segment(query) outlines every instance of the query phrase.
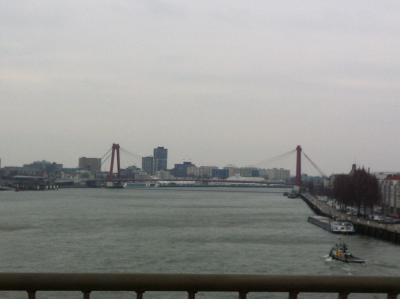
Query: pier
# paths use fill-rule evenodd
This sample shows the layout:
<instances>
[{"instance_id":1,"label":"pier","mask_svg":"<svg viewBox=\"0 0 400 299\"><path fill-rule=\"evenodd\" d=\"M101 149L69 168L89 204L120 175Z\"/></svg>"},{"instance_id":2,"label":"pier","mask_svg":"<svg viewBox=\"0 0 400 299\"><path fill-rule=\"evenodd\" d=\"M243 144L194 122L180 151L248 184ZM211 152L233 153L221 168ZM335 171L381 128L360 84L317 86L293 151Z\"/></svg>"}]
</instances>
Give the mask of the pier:
<instances>
[{"instance_id":1,"label":"pier","mask_svg":"<svg viewBox=\"0 0 400 299\"><path fill-rule=\"evenodd\" d=\"M317 215L326 216L331 218L344 220L352 222L355 228L357 233L373 237L398 244L400 244L400 224L386 224L380 223L370 220L346 214L332 207L326 203L307 193L301 193L300 196L304 201Z\"/></svg>"}]
</instances>

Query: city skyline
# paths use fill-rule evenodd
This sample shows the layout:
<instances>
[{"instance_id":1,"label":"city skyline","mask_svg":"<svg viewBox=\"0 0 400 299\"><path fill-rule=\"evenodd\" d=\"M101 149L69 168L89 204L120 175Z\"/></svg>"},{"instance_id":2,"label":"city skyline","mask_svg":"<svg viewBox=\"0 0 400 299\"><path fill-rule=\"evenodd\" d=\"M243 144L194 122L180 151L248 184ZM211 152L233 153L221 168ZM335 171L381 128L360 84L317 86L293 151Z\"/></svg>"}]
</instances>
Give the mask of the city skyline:
<instances>
[{"instance_id":1,"label":"city skyline","mask_svg":"<svg viewBox=\"0 0 400 299\"><path fill-rule=\"evenodd\" d=\"M354 162L377 171L400 171L398 155L400 143L395 137L400 123L399 77L400 71L400 20L397 15L400 5L399 1L385 0L378 4L357 0L343 3L308 0L300 2L282 1L278 3L231 1L189 3L182 1L64 1L57 2L45 0L38 3L0 2L0 43L2 51L0 63L0 103L2 114L0 120L0 155L4 165L19 165L44 158L74 167L78 156L101 156L114 140L132 151L144 155L155 144L162 144L170 150L170 162L193 161L201 165L250 165L291 149L300 143L326 173L346 172ZM293 169L294 161L287 163Z\"/></svg>"},{"instance_id":2,"label":"city skyline","mask_svg":"<svg viewBox=\"0 0 400 299\"><path fill-rule=\"evenodd\" d=\"M159 170L166 170L171 171L178 165L188 163L196 167L217 167L218 169L233 168L242 169L247 168L251 168L263 170L280 169L287 169L295 174L295 150L290 151L276 156L271 159L265 159L257 163L242 165L235 163L223 164L219 163L211 164L201 164L193 160L182 159L177 161L171 161L167 162L168 149L163 146L158 146L153 149L153 155L141 155L130 152L123 148L121 148L122 153L120 154L121 160L121 168L125 168L134 166L139 168L150 174L154 174ZM51 161L47 158L34 160L18 165L4 165L0 156L0 167L20 167L30 163L39 162L59 163L67 168L98 169L104 172L108 172L111 159L110 150L101 156L104 158L87 155L79 156L77 165L65 165L59 160ZM334 174L326 172L322 169L313 161L311 163L307 160L311 158L306 154L302 156L302 173L306 175L327 176ZM157 169L154 157L159 150L163 151L161 154L164 161L161 168ZM371 168L367 166L354 163L344 170L336 173L347 173L351 167L357 166L366 169L370 172ZM378 170L373 172L377 173L381 172L396 173L399 171ZM151 166L143 165L148 163L151 158ZM131 158L124 159L127 155Z\"/></svg>"}]
</instances>

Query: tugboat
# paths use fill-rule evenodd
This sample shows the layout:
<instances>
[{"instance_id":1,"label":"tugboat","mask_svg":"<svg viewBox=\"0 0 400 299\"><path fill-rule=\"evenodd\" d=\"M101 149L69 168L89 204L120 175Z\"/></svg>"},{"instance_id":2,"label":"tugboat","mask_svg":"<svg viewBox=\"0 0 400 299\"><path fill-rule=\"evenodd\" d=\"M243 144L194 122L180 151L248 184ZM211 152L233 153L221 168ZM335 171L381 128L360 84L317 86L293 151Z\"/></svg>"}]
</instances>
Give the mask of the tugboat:
<instances>
[{"instance_id":1,"label":"tugboat","mask_svg":"<svg viewBox=\"0 0 400 299\"><path fill-rule=\"evenodd\" d=\"M338 242L330 251L329 256L333 259L348 263L365 263L365 260L362 259L354 256L352 254L349 250L347 246L344 242Z\"/></svg>"}]
</instances>

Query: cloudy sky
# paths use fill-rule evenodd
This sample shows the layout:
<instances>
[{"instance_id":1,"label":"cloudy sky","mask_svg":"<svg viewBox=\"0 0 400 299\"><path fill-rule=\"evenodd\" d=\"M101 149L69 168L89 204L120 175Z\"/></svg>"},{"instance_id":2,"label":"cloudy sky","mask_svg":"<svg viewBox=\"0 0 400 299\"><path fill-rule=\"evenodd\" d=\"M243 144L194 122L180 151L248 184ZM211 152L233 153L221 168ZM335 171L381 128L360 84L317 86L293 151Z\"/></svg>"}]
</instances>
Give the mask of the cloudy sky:
<instances>
[{"instance_id":1,"label":"cloudy sky","mask_svg":"<svg viewBox=\"0 0 400 299\"><path fill-rule=\"evenodd\" d=\"M77 166L78 156L102 156L114 141L129 151L143 155L150 154L154 146L163 145L169 149L170 165L188 159L199 165L250 165L290 150L300 143L306 152L326 173L347 171L353 162L378 170L400 170L400 38L400 2L396 0L363 0L339 1L335 0L251 1L222 0L202 1L165 0L18 1L0 0L0 156L4 165L17 165L43 159L60 162L67 166ZM294 156L284 161L266 166L294 167ZM136 163L124 156L124 164Z\"/></svg>"}]
</instances>

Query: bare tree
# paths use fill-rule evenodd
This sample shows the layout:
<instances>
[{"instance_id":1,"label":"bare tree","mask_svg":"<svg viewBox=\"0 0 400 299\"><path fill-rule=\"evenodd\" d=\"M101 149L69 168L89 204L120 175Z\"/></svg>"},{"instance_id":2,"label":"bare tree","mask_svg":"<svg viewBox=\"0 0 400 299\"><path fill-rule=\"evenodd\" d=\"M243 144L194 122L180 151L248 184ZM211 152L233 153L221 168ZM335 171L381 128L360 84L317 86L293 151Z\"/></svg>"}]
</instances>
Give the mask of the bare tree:
<instances>
[{"instance_id":1,"label":"bare tree","mask_svg":"<svg viewBox=\"0 0 400 299\"><path fill-rule=\"evenodd\" d=\"M358 213L359 215L362 207L366 216L367 208L373 210L373 206L380 203L380 195L378 182L375 176L362 169L356 169L349 175L338 175L335 179L333 189L333 195L342 207L353 206L357 207Z\"/></svg>"}]
</instances>

